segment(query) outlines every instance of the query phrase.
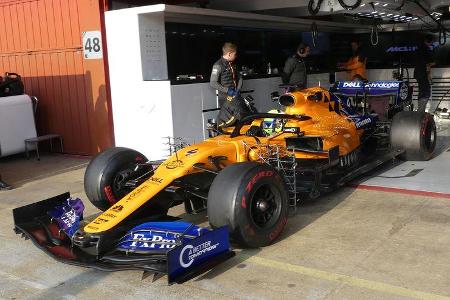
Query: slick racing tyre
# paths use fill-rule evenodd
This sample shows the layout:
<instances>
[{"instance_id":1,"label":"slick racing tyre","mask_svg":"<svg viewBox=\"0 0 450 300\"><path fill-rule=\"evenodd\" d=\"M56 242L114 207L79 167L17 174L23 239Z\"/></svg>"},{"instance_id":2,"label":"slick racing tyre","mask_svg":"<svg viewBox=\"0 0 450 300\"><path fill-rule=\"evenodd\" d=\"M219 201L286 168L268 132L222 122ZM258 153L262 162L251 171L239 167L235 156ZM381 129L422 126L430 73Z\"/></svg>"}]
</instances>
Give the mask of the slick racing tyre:
<instances>
[{"instance_id":1,"label":"slick racing tyre","mask_svg":"<svg viewBox=\"0 0 450 300\"><path fill-rule=\"evenodd\" d=\"M93 158L87 167L84 178L84 186L86 194L89 199L94 206L103 211L107 209L131 191L133 189L124 186L125 181L130 178L137 163L146 162L147 158L143 154L131 149L120 147L112 147L100 153Z\"/></svg>"},{"instance_id":2,"label":"slick racing tyre","mask_svg":"<svg viewBox=\"0 0 450 300\"><path fill-rule=\"evenodd\" d=\"M212 184L208 196L207 211L210 224L214 229L228 224L231 237L244 246L252 248L265 246L271 244L282 232L287 221L288 213L288 196L286 187L282 178L275 169L267 165L254 162L245 162L231 165L227 167L217 175Z\"/></svg>"},{"instance_id":3,"label":"slick racing tyre","mask_svg":"<svg viewBox=\"0 0 450 300\"><path fill-rule=\"evenodd\" d=\"M405 160L416 161L425 161L431 158L436 145L437 134L436 131L436 126L432 115L424 112L401 111L395 115L392 121L390 135L390 141L392 149L401 149L406 151L399 157Z\"/></svg>"}]
</instances>

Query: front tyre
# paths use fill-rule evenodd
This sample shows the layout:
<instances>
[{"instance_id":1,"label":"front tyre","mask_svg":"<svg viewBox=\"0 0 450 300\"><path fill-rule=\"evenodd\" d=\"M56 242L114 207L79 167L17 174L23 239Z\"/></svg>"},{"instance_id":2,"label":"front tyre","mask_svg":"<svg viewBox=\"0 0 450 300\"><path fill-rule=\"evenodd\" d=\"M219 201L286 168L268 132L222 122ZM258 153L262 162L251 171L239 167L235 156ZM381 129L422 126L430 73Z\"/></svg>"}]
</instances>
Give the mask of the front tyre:
<instances>
[{"instance_id":1,"label":"front tyre","mask_svg":"<svg viewBox=\"0 0 450 300\"><path fill-rule=\"evenodd\" d=\"M127 180L132 174L137 163L143 163L147 161L147 158L139 152L128 148L120 147L112 147L96 155L89 164L86 170L84 178L84 186L86 194L92 204L102 211L106 210L132 190L124 185Z\"/></svg>"},{"instance_id":2,"label":"front tyre","mask_svg":"<svg viewBox=\"0 0 450 300\"><path fill-rule=\"evenodd\" d=\"M287 221L288 213L288 195L284 181L277 171L270 166L254 162L244 162L229 166L219 173L212 183L208 196L207 210L209 222L213 228L228 225L231 236L244 246L252 248L266 246L272 243L281 233Z\"/></svg>"}]
</instances>

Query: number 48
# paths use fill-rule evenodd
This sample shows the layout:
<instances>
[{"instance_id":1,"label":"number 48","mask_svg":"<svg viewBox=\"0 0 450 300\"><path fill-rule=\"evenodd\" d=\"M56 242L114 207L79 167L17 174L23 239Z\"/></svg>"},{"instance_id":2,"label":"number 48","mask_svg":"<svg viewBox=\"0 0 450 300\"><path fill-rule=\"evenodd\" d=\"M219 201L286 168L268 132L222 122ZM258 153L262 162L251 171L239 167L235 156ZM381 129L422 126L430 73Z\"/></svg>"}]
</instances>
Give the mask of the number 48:
<instances>
[{"instance_id":1,"label":"number 48","mask_svg":"<svg viewBox=\"0 0 450 300\"><path fill-rule=\"evenodd\" d=\"M86 50L90 52L94 51L95 52L100 52L101 49L100 44L100 39L96 37L97 38L89 38L87 39L84 47L85 49Z\"/></svg>"}]
</instances>

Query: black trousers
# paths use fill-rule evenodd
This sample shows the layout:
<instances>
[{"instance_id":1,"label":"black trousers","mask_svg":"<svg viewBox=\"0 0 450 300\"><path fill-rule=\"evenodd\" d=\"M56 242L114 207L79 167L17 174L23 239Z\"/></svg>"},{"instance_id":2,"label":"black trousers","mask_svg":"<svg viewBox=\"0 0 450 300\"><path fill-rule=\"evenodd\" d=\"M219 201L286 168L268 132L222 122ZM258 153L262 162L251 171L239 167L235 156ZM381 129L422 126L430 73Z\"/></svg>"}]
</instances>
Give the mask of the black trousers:
<instances>
[{"instance_id":1,"label":"black trousers","mask_svg":"<svg viewBox=\"0 0 450 300\"><path fill-rule=\"evenodd\" d=\"M419 90L418 99L421 99L426 98L426 99L430 98L431 94L431 87L429 81L427 77L423 75L419 76L416 79L418 83Z\"/></svg>"},{"instance_id":2,"label":"black trousers","mask_svg":"<svg viewBox=\"0 0 450 300\"><path fill-rule=\"evenodd\" d=\"M219 93L218 96L219 107L222 107L226 101L227 99L227 94L223 93Z\"/></svg>"}]
</instances>

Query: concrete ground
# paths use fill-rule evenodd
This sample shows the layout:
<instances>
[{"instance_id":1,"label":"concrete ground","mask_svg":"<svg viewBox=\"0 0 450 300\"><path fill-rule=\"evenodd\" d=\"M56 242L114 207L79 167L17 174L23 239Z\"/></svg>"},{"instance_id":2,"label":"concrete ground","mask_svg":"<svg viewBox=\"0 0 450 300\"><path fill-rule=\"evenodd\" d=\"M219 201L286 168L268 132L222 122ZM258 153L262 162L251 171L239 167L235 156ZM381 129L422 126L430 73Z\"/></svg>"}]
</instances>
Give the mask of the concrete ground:
<instances>
[{"instance_id":1,"label":"concrete ground","mask_svg":"<svg viewBox=\"0 0 450 300\"><path fill-rule=\"evenodd\" d=\"M300 206L296 214L290 218L281 238L274 245L256 250L236 249L237 255L211 271L181 285L168 286L165 277L153 283L151 277L142 280L142 272L128 271L109 273L58 263L13 232L12 208L28 204L67 191L73 195L87 200L83 190L83 176L88 159L58 155L45 155L40 162L16 157L0 160L0 171L5 181L16 187L11 191L0 191L0 281L0 299L134 299L202 299L206 298L223 299L233 298L258 299L450 299L450 199L347 188L343 188L327 196ZM207 224L205 214L189 218L198 223ZM86 200L87 216L98 211ZM182 210L178 207L172 210L172 214L181 214Z\"/></svg>"}]
</instances>

